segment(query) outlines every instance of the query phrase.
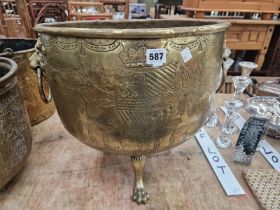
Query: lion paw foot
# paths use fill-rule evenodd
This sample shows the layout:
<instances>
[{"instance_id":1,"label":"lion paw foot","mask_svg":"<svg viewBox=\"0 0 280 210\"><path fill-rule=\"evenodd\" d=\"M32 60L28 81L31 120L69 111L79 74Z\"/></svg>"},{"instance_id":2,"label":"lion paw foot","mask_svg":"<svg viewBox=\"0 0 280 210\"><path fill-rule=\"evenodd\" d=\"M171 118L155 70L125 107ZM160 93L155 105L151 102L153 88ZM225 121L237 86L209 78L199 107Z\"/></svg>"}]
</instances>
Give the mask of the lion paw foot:
<instances>
[{"instance_id":1,"label":"lion paw foot","mask_svg":"<svg viewBox=\"0 0 280 210\"><path fill-rule=\"evenodd\" d=\"M137 204L146 204L150 197L148 193L146 192L145 192L144 188L136 188L135 190L134 188L133 197L133 201L137 202Z\"/></svg>"}]
</instances>

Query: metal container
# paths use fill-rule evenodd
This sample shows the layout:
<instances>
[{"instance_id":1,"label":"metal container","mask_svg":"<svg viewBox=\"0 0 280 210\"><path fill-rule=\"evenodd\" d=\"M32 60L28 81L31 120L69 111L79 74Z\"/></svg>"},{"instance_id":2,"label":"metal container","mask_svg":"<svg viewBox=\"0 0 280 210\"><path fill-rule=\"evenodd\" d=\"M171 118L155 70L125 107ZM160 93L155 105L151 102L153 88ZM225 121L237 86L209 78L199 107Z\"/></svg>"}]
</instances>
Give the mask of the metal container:
<instances>
[{"instance_id":1,"label":"metal container","mask_svg":"<svg viewBox=\"0 0 280 210\"><path fill-rule=\"evenodd\" d=\"M16 77L17 66L15 62L9 59L0 57L0 129L0 188L2 188L9 180L15 176L18 171L22 168L30 152L31 148L31 134L30 125L27 114L23 99Z\"/></svg>"},{"instance_id":2,"label":"metal container","mask_svg":"<svg viewBox=\"0 0 280 210\"><path fill-rule=\"evenodd\" d=\"M260 83L256 85L256 89L259 91L261 91L267 94L267 95L276 96L274 97L278 96L279 98L280 94L280 83L279 79L275 81L267 81Z\"/></svg>"},{"instance_id":3,"label":"metal container","mask_svg":"<svg viewBox=\"0 0 280 210\"><path fill-rule=\"evenodd\" d=\"M29 57L34 53L35 49L34 49L36 41L35 39L0 39L0 56L7 57L13 59L17 63L18 67L18 74L17 76L19 83L24 99L27 109L29 116L30 121L32 125L36 124L44 120L50 116L54 113L55 109L54 103L46 104L42 102L37 86L37 77L35 72L30 68L29 63Z\"/></svg>"},{"instance_id":4,"label":"metal container","mask_svg":"<svg viewBox=\"0 0 280 210\"><path fill-rule=\"evenodd\" d=\"M58 113L64 125L70 133L86 144L101 151L123 154L132 156L132 162L136 176L133 194L133 199L139 203L145 203L149 197L144 190L142 175L145 159L145 155L169 149L189 139L203 124L208 117L211 101L220 83L224 38L224 33L230 24L198 21L164 20L140 20L135 21L125 21L75 22L44 24L38 25L36 29L40 35L31 64L34 69L39 67L38 75L47 75ZM162 65L158 64L150 65L147 59L158 58L154 53L147 49L159 49L163 54ZM45 102L47 93L43 95ZM164 61L165 55L166 50L166 61Z\"/></svg>"},{"instance_id":5,"label":"metal container","mask_svg":"<svg viewBox=\"0 0 280 210\"><path fill-rule=\"evenodd\" d=\"M268 127L266 135L276 139L280 139L280 101L279 97L267 96L254 96L256 97L252 97L247 100L246 109L247 110L249 114L256 117L268 119L269 121Z\"/></svg>"}]
</instances>

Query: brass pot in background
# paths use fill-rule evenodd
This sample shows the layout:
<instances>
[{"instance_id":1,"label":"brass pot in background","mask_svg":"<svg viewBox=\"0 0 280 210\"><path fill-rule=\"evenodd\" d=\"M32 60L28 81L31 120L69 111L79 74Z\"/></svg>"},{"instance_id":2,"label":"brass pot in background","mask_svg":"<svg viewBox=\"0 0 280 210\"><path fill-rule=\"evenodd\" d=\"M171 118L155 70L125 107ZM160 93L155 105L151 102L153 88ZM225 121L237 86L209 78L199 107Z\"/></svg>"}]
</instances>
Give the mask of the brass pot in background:
<instances>
[{"instance_id":1,"label":"brass pot in background","mask_svg":"<svg viewBox=\"0 0 280 210\"><path fill-rule=\"evenodd\" d=\"M32 125L36 124L44 120L50 116L54 113L55 109L54 103L45 104L41 99L37 86L37 77L35 72L30 68L29 63L29 57L33 54L35 50L34 48L36 41L35 39L0 39L0 56L8 57L12 59L17 63L18 67L18 74L17 76L27 109L29 116L30 121Z\"/></svg>"},{"instance_id":2,"label":"brass pot in background","mask_svg":"<svg viewBox=\"0 0 280 210\"><path fill-rule=\"evenodd\" d=\"M9 180L15 176L18 171L22 168L30 152L32 140L29 120L19 86L16 77L17 66L15 62L10 59L0 57L0 188L2 188Z\"/></svg>"}]
</instances>

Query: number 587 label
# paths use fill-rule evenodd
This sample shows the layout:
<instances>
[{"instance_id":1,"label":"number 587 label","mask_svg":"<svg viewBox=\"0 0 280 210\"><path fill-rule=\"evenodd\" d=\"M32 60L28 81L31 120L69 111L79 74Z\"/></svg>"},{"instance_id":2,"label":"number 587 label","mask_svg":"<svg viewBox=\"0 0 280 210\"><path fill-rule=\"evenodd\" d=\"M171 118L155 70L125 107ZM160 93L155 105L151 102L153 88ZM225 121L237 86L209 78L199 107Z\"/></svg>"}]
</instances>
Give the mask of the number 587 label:
<instances>
[{"instance_id":1,"label":"number 587 label","mask_svg":"<svg viewBox=\"0 0 280 210\"><path fill-rule=\"evenodd\" d=\"M166 63L166 49L164 48L160 48L156 49L147 49L146 54L146 63L152 65L153 67L164 66L162 65Z\"/></svg>"}]
</instances>

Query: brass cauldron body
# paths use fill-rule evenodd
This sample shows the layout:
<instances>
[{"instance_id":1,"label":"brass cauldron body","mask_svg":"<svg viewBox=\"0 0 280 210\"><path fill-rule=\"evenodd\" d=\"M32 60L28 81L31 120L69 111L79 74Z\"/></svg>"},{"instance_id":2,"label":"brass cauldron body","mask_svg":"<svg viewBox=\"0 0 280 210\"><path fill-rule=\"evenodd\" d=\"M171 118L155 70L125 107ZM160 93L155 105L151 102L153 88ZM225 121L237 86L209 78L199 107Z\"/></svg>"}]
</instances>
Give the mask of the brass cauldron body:
<instances>
[{"instance_id":1,"label":"brass cauldron body","mask_svg":"<svg viewBox=\"0 0 280 210\"><path fill-rule=\"evenodd\" d=\"M0 188L2 188L23 166L30 152L31 148L31 134L30 125L27 114L23 99L16 77L16 71L17 67L15 62L9 59L0 57Z\"/></svg>"},{"instance_id":2,"label":"brass cauldron body","mask_svg":"<svg viewBox=\"0 0 280 210\"><path fill-rule=\"evenodd\" d=\"M212 97L219 85L221 69L224 39L224 33L230 24L224 23L212 23L197 21L173 21L161 20L145 21L104 22L74 22L38 25L36 30L40 33L40 38L37 44L37 54L33 55L31 64L34 68L41 67L43 74L47 75L58 113L64 125L70 133L89 146L103 151L128 155L132 156L132 161L136 176L133 194L133 199L139 203L145 203L149 197L144 191L142 176L145 159L144 155L157 152L171 148L183 142L193 135L202 125L208 116ZM154 67L146 63L147 49L157 49L166 48L166 64ZM192 57L189 61L184 62L181 52L187 48L191 51Z\"/></svg>"},{"instance_id":3,"label":"brass cauldron body","mask_svg":"<svg viewBox=\"0 0 280 210\"><path fill-rule=\"evenodd\" d=\"M34 49L36 41L35 39L0 39L0 56L7 57L13 59L17 63L18 67L18 72L17 76L18 80L24 99L25 104L28 112L30 121L32 125L36 124L44 120L53 114L55 110L55 107L53 102L46 104L41 100L39 92L37 86L37 77L35 72L30 68L29 61L29 57L34 53L35 49Z\"/></svg>"}]
</instances>

